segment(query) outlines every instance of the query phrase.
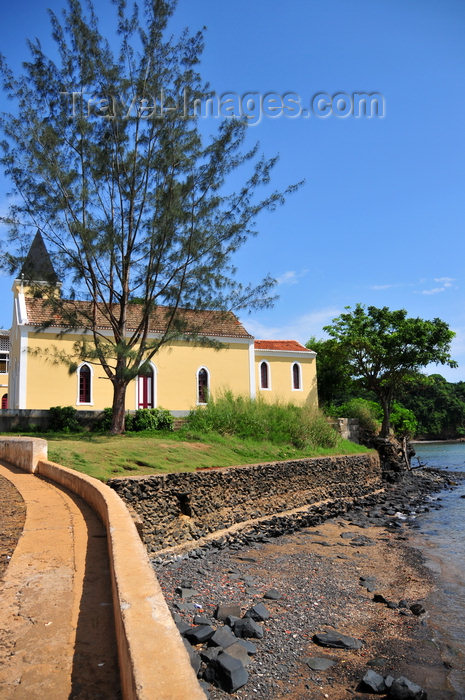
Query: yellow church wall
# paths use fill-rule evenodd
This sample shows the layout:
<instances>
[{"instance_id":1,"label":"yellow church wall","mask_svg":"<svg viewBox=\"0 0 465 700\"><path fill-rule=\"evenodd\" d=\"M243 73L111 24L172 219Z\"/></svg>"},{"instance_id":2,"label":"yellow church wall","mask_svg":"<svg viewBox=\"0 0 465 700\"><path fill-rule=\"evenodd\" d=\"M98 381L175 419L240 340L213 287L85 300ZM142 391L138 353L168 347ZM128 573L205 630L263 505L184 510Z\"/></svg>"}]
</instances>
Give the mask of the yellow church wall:
<instances>
[{"instance_id":1,"label":"yellow church wall","mask_svg":"<svg viewBox=\"0 0 465 700\"><path fill-rule=\"evenodd\" d=\"M281 357L268 354L262 354L258 351L255 355L255 369L256 395L265 401L270 402L278 400L286 403L290 402L297 405L302 405L306 404L317 407L318 403L316 373L316 361L314 357ZM262 361L267 362L269 367L269 389L260 389L260 366ZM292 367L295 362L299 364L301 369L302 389L294 390L292 382Z\"/></svg>"},{"instance_id":2,"label":"yellow church wall","mask_svg":"<svg viewBox=\"0 0 465 700\"><path fill-rule=\"evenodd\" d=\"M248 343L232 343L219 349L198 346L184 342L177 342L161 349L152 360L155 370L155 405L171 410L189 410L197 404L197 371L203 366L209 371L210 391L213 396L228 388L239 394L250 395ZM58 405L73 405L79 410L100 410L112 404L112 386L100 365L92 365L92 404L78 404L78 380L76 371L70 376L67 365L53 361L53 353L55 348L71 357L77 336L66 334L59 339L54 333L32 332L28 336L26 408L45 409ZM135 380L128 385L126 397L126 407L129 411L137 407L137 384Z\"/></svg>"},{"instance_id":3,"label":"yellow church wall","mask_svg":"<svg viewBox=\"0 0 465 700\"><path fill-rule=\"evenodd\" d=\"M248 343L232 343L217 350L213 348L195 346L191 343L177 342L170 346L162 348L152 361L157 371L157 405L170 410L187 410L197 406L197 371L202 367L206 368L209 374L210 395L215 396L227 389L231 389L235 394L250 395ZM132 390L133 398L136 394L135 386Z\"/></svg>"},{"instance_id":4,"label":"yellow church wall","mask_svg":"<svg viewBox=\"0 0 465 700\"><path fill-rule=\"evenodd\" d=\"M78 339L76 335L66 334L59 339L54 333L32 332L28 335L26 409L45 409L59 405L63 406L70 405L74 406L79 410L100 410L112 404L112 386L100 365L93 365L92 396L93 400L91 404L77 404L78 396L78 380L76 371L69 375L68 367L65 363L56 361L53 356L55 349L73 358L73 344Z\"/></svg>"},{"instance_id":5,"label":"yellow church wall","mask_svg":"<svg viewBox=\"0 0 465 700\"><path fill-rule=\"evenodd\" d=\"M189 410L197 405L197 371L203 367L208 370L210 395L215 396L230 388L236 395L250 396L249 344L245 342L232 342L219 349L198 346L187 342L178 341L162 348L153 358L155 388L154 393L155 405L171 410ZM72 357L74 343L79 336L69 334L59 337L55 333L30 332L28 338L26 381L27 386L25 408L36 409L46 409L56 405L73 405L79 410L100 410L112 404L113 393L111 384L100 365L92 365L92 402L88 404L78 404L78 379L76 371L70 375L66 364L54 361L53 354L56 348ZM314 357L298 356L278 356L257 351L254 363L256 396L270 402L277 400L301 405L306 404L317 406L316 362ZM126 396L126 410L137 409L137 383L135 379L128 386ZM260 363L264 360L268 363L270 372L270 390L260 389ZM292 390L292 365L297 361L301 367L302 390ZM12 336L12 358L16 355L14 347L18 341Z\"/></svg>"},{"instance_id":6,"label":"yellow church wall","mask_svg":"<svg viewBox=\"0 0 465 700\"><path fill-rule=\"evenodd\" d=\"M19 367L20 347L20 334L17 326L13 325L13 326L10 332L10 349L8 383L9 407L12 407L12 400L13 394L17 391Z\"/></svg>"}]
</instances>

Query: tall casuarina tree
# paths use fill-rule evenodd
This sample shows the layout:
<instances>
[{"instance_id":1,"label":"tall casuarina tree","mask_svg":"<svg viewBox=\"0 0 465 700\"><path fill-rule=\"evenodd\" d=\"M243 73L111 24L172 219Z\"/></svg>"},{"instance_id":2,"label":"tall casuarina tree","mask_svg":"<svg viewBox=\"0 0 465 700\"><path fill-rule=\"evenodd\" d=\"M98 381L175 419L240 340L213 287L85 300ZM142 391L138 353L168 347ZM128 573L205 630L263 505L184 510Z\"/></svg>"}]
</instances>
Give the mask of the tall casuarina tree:
<instances>
[{"instance_id":1,"label":"tall casuarina tree","mask_svg":"<svg viewBox=\"0 0 465 700\"><path fill-rule=\"evenodd\" d=\"M203 32L191 34L187 29L176 39L168 33L168 23L176 4L174 0L141 0L140 4L114 0L114 35L104 36L91 0L83 7L79 0L70 0L60 16L50 12L54 49L47 56L38 40L29 42L30 58L16 76L2 56L0 65L3 88L16 104L10 113L1 115L0 126L3 133L1 162L12 183L13 204L7 218L13 249L3 257L10 270L19 270L32 236L38 229L51 255L68 300L43 286L40 293L47 298L51 314L60 313L67 328L86 328L93 341L77 343L70 367L83 358L100 364L114 388L112 432L124 431L125 388L163 344L188 333L204 340L201 329L183 309L242 310L270 305L273 280L267 277L257 287L238 284L231 256L254 233L257 214L281 204L295 185L280 193L267 188L276 158L265 159L256 148L244 149L247 123L237 118L224 119L208 142L202 138L194 108L196 98L204 101L208 93L197 70L204 43ZM165 331L156 339L149 337L149 315L163 307ZM137 328L128 332L127 311L135 300L139 306ZM233 191L228 188L228 176L233 174L243 182ZM98 331L101 314L112 333ZM86 298L87 306L71 301Z\"/></svg>"}]
</instances>

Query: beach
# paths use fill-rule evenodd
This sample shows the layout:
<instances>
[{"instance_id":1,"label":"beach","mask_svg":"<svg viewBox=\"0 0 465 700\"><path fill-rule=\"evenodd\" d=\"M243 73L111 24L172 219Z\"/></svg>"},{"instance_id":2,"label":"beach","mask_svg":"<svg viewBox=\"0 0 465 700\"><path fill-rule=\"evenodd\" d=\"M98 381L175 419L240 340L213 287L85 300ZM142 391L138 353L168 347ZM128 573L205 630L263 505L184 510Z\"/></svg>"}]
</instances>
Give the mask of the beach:
<instances>
[{"instance_id":1,"label":"beach","mask_svg":"<svg viewBox=\"0 0 465 700\"><path fill-rule=\"evenodd\" d=\"M410 546L405 504L407 500L417 509L426 492L419 494L416 505L408 494L417 487L420 493L425 486L425 477L418 472L408 474L404 485L390 487L378 505L354 511L291 534L263 541L248 548L227 548L199 559L185 558L165 566L157 565L156 572L175 619L181 624L192 624L194 614L200 615L215 628L222 627L213 615L218 604L232 603L240 606L242 615L259 601L266 606L271 617L262 623L263 639L251 639L257 649L247 665L248 682L232 694L210 685L207 692L213 700L230 697L268 699L290 698L297 700L324 698L339 700L355 697L374 698L380 696L362 690L360 683L369 669L381 675L404 676L420 686L435 700L459 698L449 683L450 660L442 658L428 623L428 601L437 588L437 580L418 549ZM314 635L333 630L360 641L362 646L356 650L324 648L315 643ZM314 657L336 661L327 671L313 671L307 662ZM176 590L179 585L196 593L182 600ZM267 600L264 596L269 589L275 589L282 597L278 600ZM416 604L425 611L415 615L409 607ZM382 596L384 602L374 602L375 595ZM206 646L198 645L193 648L200 653Z\"/></svg>"}]
</instances>

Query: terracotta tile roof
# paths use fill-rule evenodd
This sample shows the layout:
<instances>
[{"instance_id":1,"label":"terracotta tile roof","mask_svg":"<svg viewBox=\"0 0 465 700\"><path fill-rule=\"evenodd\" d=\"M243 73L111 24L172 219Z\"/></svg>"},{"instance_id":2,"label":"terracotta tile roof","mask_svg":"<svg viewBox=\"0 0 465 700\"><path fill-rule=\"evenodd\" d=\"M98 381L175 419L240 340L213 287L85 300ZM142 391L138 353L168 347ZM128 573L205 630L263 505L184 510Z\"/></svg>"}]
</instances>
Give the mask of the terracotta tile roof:
<instances>
[{"instance_id":1,"label":"terracotta tile roof","mask_svg":"<svg viewBox=\"0 0 465 700\"><path fill-rule=\"evenodd\" d=\"M212 336L227 337L253 338L247 331L232 312L204 310L189 310L179 309L177 317L181 322L186 324L186 334L195 333ZM91 313L91 302L75 301L63 301L64 307L63 313L54 312L44 300L25 297L28 325L39 326L46 325L50 327L69 327L73 325L65 318L75 314L78 321L82 318L81 326L89 328L89 322L84 319L89 318ZM167 324L167 318L170 312L170 308L159 306L151 314L149 332L164 332ZM128 332L135 330L140 322L142 309L139 304L133 304L128 307L127 314L127 328ZM101 307L97 314L97 328L103 330L110 329L111 327Z\"/></svg>"},{"instance_id":2,"label":"terracotta tile roof","mask_svg":"<svg viewBox=\"0 0 465 700\"><path fill-rule=\"evenodd\" d=\"M258 350L295 351L301 352L305 351L307 352L311 352L310 350L298 342L294 340L255 340L255 349Z\"/></svg>"}]
</instances>

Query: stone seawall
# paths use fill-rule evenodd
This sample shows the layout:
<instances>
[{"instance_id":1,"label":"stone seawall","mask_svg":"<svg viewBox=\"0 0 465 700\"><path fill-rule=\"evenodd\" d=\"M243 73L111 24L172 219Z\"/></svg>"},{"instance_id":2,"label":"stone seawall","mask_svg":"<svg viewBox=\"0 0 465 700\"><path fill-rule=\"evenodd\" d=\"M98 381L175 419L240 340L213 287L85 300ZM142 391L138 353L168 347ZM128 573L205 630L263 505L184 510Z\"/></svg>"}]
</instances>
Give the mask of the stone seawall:
<instances>
[{"instance_id":1,"label":"stone seawall","mask_svg":"<svg viewBox=\"0 0 465 700\"><path fill-rule=\"evenodd\" d=\"M362 499L381 487L381 470L377 453L317 458L246 466L204 470L192 473L174 473L144 477L120 478L111 479L108 483L143 520L142 535L150 553L193 542L236 524L274 516L307 506L312 511L312 505L328 501L328 511L337 513L339 502L343 512L346 508L346 502Z\"/></svg>"}]
</instances>

